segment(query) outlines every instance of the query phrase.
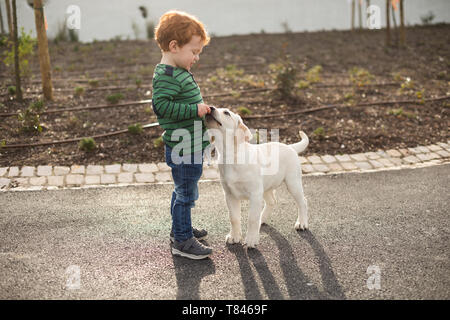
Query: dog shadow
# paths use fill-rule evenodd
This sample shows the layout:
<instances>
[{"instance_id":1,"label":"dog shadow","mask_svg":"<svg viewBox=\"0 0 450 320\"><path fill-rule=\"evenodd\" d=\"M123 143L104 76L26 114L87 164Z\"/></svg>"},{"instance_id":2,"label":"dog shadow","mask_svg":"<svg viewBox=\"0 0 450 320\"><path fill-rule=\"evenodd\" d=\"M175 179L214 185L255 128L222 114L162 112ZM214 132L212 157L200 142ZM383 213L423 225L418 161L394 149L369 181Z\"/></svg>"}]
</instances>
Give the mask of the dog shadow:
<instances>
[{"instance_id":1,"label":"dog shadow","mask_svg":"<svg viewBox=\"0 0 450 320\"><path fill-rule=\"evenodd\" d=\"M345 299L342 289L337 280L332 269L330 261L323 248L310 231L304 231L299 234L309 243L319 260L321 276L325 292L318 289L299 268L291 246L287 240L275 229L268 225L262 225L261 231L267 233L275 242L279 250L279 260L281 269L285 282L289 297L289 299L300 300L307 300ZM235 254L238 262L244 287L246 299L263 299L262 295L258 287L254 274L250 265L250 260L253 265L260 278L265 291L269 299L276 300L284 299L279 286L270 270L264 257L258 249L252 249L248 250L240 245L227 245L229 251Z\"/></svg>"},{"instance_id":2,"label":"dog shadow","mask_svg":"<svg viewBox=\"0 0 450 320\"><path fill-rule=\"evenodd\" d=\"M172 256L175 269L175 273L177 285L177 293L176 300L200 300L200 284L203 278L216 272L214 262L209 258L198 260L192 260L188 258L176 256Z\"/></svg>"}]
</instances>

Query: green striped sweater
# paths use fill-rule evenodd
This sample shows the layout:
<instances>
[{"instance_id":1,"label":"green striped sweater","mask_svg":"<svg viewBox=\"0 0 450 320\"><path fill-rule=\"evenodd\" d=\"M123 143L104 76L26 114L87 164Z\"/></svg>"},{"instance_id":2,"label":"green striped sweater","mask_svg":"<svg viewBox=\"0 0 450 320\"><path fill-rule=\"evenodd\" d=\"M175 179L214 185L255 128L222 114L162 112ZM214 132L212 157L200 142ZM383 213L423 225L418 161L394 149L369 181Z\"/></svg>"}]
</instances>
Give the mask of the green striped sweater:
<instances>
[{"instance_id":1,"label":"green striped sweater","mask_svg":"<svg viewBox=\"0 0 450 320\"><path fill-rule=\"evenodd\" d=\"M182 149L181 155L189 154L203 150L210 144L208 140L203 141L203 137L206 131L204 119L198 116L198 104L203 102L199 87L191 73L185 69L163 64L158 64L155 69L153 77L153 84L152 105L160 125L164 130L163 137L164 143L173 148L181 141L182 145L177 146ZM180 137L189 131L190 142ZM175 132L178 129L184 129L188 131L179 130Z\"/></svg>"}]
</instances>

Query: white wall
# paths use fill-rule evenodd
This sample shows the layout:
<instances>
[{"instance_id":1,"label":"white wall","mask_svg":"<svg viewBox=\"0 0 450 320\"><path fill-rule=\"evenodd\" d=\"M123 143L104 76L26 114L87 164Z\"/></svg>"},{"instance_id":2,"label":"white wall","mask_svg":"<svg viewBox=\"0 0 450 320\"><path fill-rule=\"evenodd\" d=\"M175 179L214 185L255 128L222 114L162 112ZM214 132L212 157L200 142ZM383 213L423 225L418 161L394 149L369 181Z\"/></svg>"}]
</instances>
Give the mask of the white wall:
<instances>
[{"instance_id":1,"label":"white wall","mask_svg":"<svg viewBox=\"0 0 450 320\"><path fill-rule=\"evenodd\" d=\"M66 10L69 5L78 5L81 10L81 29L79 33L81 41L103 40L119 36L135 38L131 25L133 21L139 25L141 30L140 37L145 38L144 22L137 7L141 5L148 7L150 18L156 23L159 16L168 10L175 9L184 10L197 16L205 23L209 32L215 35L223 35L257 33L264 31L269 33L285 31L281 24L285 21L292 31L346 29L350 27L350 0L160 0L156 1L138 0L49 0L45 10L49 28L48 33L50 38L54 36L58 28L58 24L66 20ZM405 15L407 24L421 24L420 17L431 10L435 15L433 22L450 22L450 0L405 0ZM34 32L34 15L32 9L28 7L25 0L17 0L19 25ZM385 26L384 6L386 0L371 0L371 4L380 5L382 18L382 26ZM5 16L5 1L0 1L3 15ZM3 22L6 26L6 17Z\"/></svg>"}]
</instances>

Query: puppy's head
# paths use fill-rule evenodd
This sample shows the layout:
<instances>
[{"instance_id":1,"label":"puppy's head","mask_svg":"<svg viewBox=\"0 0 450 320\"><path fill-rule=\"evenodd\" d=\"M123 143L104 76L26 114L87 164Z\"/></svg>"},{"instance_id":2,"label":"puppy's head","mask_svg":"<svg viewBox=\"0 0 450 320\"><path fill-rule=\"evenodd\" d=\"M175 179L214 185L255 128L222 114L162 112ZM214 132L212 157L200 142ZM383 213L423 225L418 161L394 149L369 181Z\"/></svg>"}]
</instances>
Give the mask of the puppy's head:
<instances>
[{"instance_id":1,"label":"puppy's head","mask_svg":"<svg viewBox=\"0 0 450 320\"><path fill-rule=\"evenodd\" d=\"M235 136L237 143L248 142L252 139L252 135L249 129L243 122L241 117L228 109L224 108L219 108L211 107L211 113L205 115L207 129L216 129L212 131L218 130L221 134L224 139L227 134L232 134Z\"/></svg>"}]
</instances>

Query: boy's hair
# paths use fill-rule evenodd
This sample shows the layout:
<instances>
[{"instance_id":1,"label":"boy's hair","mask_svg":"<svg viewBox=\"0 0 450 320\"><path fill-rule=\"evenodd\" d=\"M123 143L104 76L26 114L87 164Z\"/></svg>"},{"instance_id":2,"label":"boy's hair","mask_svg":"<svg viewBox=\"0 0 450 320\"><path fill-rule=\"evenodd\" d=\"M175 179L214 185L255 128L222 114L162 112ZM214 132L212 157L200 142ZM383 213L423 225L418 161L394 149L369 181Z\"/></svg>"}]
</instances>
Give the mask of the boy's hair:
<instances>
[{"instance_id":1,"label":"boy's hair","mask_svg":"<svg viewBox=\"0 0 450 320\"><path fill-rule=\"evenodd\" d=\"M195 17L182 11L170 11L161 16L158 24L155 29L155 39L162 51L169 51L169 44L172 40L176 40L179 47L181 47L190 42L193 35L199 35L205 46L209 43L210 39L203 24Z\"/></svg>"}]
</instances>

